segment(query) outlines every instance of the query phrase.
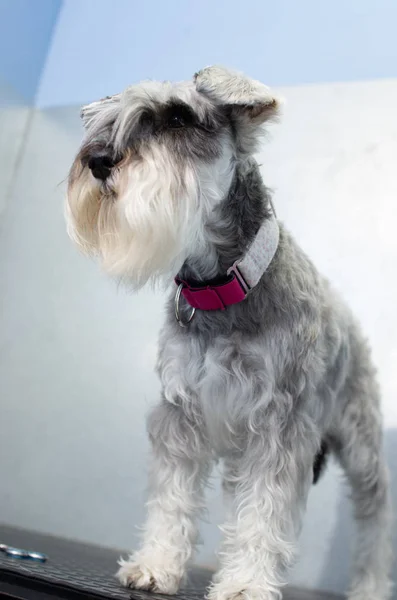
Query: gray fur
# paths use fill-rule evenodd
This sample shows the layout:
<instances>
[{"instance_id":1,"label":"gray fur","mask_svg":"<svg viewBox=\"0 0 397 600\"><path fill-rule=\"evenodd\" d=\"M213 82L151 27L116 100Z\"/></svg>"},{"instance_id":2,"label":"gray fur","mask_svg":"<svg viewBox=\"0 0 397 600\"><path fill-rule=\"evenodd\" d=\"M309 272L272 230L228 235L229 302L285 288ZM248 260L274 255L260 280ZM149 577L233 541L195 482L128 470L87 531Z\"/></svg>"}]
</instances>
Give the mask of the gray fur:
<instances>
[{"instance_id":1,"label":"gray fur","mask_svg":"<svg viewBox=\"0 0 397 600\"><path fill-rule=\"evenodd\" d=\"M197 541L196 518L204 511L203 492L213 462L224 460L224 490L231 503L221 555L221 566L208 594L211 600L278 600L288 567L292 562L317 458L328 447L340 462L351 485L358 532L349 600L388 600L390 596L390 515L388 477L382 449L382 423L379 394L369 348L352 314L280 222L280 244L271 265L245 301L221 311L197 311L189 327L182 329L174 318L174 288L171 292L159 346L158 373L163 387L162 398L149 417L148 430L153 452L150 474L150 498L142 548L121 564L119 579L127 586L175 594ZM219 68L208 68L198 73L193 84L173 89L168 84L135 86L115 98L91 105L84 111L88 135L72 170L70 200L74 238L97 246L103 257L108 250L98 235L107 224L108 213L102 214L99 231L95 219L98 202L107 203L110 195L93 187L84 205L76 190L82 177L87 190L86 156L105 148L120 156L120 172L126 155L146 160L142 147L153 144L163 152L171 173L175 161L181 174L187 165L197 177L198 185L186 186L201 219L189 233L196 243L186 243L177 257L179 274L185 280L207 280L221 276L243 254L264 220L270 217L270 197L251 154L257 146L259 127L276 114L278 104L266 86ZM182 129L168 128L169 111L182 102L192 118ZM118 215L110 204L112 252L117 251ZM113 202L118 203L117 184L111 180L103 186L113 191ZM91 218L87 221L72 212L90 207ZM221 173L225 191L217 180L219 159L227 165ZM135 275L127 260L125 268L128 277ZM182 198L171 196L173 211ZM158 184L151 160L154 187Z\"/></svg>"},{"instance_id":2,"label":"gray fur","mask_svg":"<svg viewBox=\"0 0 397 600\"><path fill-rule=\"evenodd\" d=\"M320 277L311 262L281 225L280 245L273 263L260 282L244 302L219 312L198 312L187 330L180 328L173 317L173 295L168 308L168 318L161 337L159 371L168 370L175 359L173 349L178 347L177 378L184 380L184 397L173 396L172 412L177 407L192 429L190 438L184 437L183 452L196 461L207 456L208 448L235 465L231 476L225 471L225 486L234 485L236 507L241 512L245 501L250 506L250 487L261 486L266 527L272 532L276 546L268 549L278 565L272 576L282 580L285 566L291 561L291 546L300 528L302 514L311 482L313 463L323 440L327 440L344 469L352 487L352 494L361 541L356 554L356 569L350 598L362 600L389 598L387 573L390 568L388 478L383 456L379 393L368 347L354 318L324 279ZM241 255L243 240L249 241L266 211L268 197L265 189L252 184L258 177L258 170L251 165L244 174L238 172L239 186L233 187L221 210L230 216L229 224L219 227L218 237L226 242L217 248L219 272ZM163 427L169 402L164 399L161 408L155 410L149 422L149 432L155 427L154 454L161 444L171 461L181 436L177 432L170 437ZM212 262L206 273L205 260L200 264L195 258L183 266L183 277L213 274ZM226 582L243 557L243 545L236 549L236 563L228 564L223 576ZM244 202L237 202L234 194L241 193L240 185L245 186ZM278 585L274 584L273 595L258 594L260 598L276 598ZM201 447L197 448L197 425L203 438ZM259 192L263 208L254 210ZM229 526L236 533L234 519ZM192 440L196 446L190 455Z\"/></svg>"}]
</instances>

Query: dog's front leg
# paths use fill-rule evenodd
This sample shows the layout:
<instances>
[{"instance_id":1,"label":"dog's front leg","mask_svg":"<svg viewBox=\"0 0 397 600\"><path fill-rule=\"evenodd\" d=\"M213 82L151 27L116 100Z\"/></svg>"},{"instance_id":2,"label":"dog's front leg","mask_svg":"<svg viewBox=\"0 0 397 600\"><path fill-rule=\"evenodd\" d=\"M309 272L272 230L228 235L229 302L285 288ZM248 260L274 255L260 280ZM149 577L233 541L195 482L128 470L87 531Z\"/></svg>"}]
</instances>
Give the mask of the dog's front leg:
<instances>
[{"instance_id":1,"label":"dog's front leg","mask_svg":"<svg viewBox=\"0 0 397 600\"><path fill-rule=\"evenodd\" d=\"M198 423L192 422L180 406L163 401L149 416L148 427L152 448L148 509L148 515L144 530L143 543L141 549L131 555L127 561L122 561L118 576L122 584L138 589L143 589L166 594L176 593L197 540L196 519L203 509L203 489L210 467L211 460Z\"/></svg>"},{"instance_id":2,"label":"dog's front leg","mask_svg":"<svg viewBox=\"0 0 397 600\"><path fill-rule=\"evenodd\" d=\"M251 434L246 448L240 458L236 458L234 467L229 466L224 475L226 480L230 473L230 484L234 497L234 510L232 516L223 528L225 538L221 554L221 566L209 591L209 600L275 600L281 598L281 589L284 584L286 570L294 558L295 548L308 493L313 476L312 471L316 434L295 422L287 433L276 432L276 419L269 418L270 427L263 433Z\"/></svg>"}]
</instances>

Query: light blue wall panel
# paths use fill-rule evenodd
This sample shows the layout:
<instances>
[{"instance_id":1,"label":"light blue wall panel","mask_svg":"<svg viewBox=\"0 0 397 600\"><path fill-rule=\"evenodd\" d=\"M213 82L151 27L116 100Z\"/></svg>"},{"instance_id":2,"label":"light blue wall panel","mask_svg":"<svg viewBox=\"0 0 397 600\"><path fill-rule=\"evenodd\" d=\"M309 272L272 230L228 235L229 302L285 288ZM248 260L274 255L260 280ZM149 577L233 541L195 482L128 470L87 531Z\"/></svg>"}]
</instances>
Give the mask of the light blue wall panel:
<instances>
[{"instance_id":1,"label":"light blue wall panel","mask_svg":"<svg viewBox=\"0 0 397 600\"><path fill-rule=\"evenodd\" d=\"M61 4L61 0L0 0L0 83L7 84L19 94L24 101L33 102L43 67L47 54L53 30Z\"/></svg>"},{"instance_id":2,"label":"light blue wall panel","mask_svg":"<svg viewBox=\"0 0 397 600\"><path fill-rule=\"evenodd\" d=\"M329 2L314 0L252 0L245 2L238 0L144 0L65 0L38 96L39 106L65 105L80 103L118 91L128 84L143 78L178 79L191 77L196 69L215 62L226 64L243 70L273 85L284 85L392 77L397 75L397 45L395 31L397 19L397 2L392 0L336 0Z\"/></svg>"}]
</instances>

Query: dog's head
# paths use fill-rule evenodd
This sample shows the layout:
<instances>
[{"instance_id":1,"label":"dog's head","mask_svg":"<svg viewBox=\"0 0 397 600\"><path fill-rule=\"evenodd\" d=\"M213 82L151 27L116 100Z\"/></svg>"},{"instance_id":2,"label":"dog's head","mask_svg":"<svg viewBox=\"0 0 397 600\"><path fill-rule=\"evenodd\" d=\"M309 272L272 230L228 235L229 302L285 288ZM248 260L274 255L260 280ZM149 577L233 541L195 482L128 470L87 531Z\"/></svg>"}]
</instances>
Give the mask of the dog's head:
<instances>
[{"instance_id":1,"label":"dog's head","mask_svg":"<svg viewBox=\"0 0 397 600\"><path fill-rule=\"evenodd\" d=\"M174 84L147 81L127 88L123 93L85 106L82 113L86 136L71 169L68 188L67 207L68 230L71 236L87 254L97 255L108 273L127 278L137 288L149 279L170 271L176 272L187 257L196 252L204 240L205 224L216 206L226 195L230 187L236 162L255 151L257 139L265 122L277 115L279 103L265 85L219 67L208 67L195 75L193 81Z\"/></svg>"}]
</instances>

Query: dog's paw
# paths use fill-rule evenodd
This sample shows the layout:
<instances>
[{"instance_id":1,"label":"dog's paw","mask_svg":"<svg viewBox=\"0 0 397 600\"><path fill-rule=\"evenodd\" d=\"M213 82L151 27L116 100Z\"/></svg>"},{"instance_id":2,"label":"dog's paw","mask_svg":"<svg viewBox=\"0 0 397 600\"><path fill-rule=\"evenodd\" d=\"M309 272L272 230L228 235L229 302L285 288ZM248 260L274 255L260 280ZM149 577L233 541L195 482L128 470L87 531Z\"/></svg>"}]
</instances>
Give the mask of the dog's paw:
<instances>
[{"instance_id":1,"label":"dog's paw","mask_svg":"<svg viewBox=\"0 0 397 600\"><path fill-rule=\"evenodd\" d=\"M350 594L347 596L347 600L379 600L383 600L387 598L387 600L388 600L389 596L385 597L386 596L381 596L381 597L375 594L361 593L353 593L355 594Z\"/></svg>"},{"instance_id":2,"label":"dog's paw","mask_svg":"<svg viewBox=\"0 0 397 600\"><path fill-rule=\"evenodd\" d=\"M243 584L239 585L238 581L223 582L225 581L220 581L217 583L213 583L210 588L207 595L207 600L274 600L280 596L275 596L270 593L269 594L261 588L250 587L249 585L245 586Z\"/></svg>"},{"instance_id":3,"label":"dog's paw","mask_svg":"<svg viewBox=\"0 0 397 600\"><path fill-rule=\"evenodd\" d=\"M150 564L150 560L146 563L132 559L127 561L119 560L120 568L116 575L121 584L126 587L171 595L175 594L179 588L181 577L174 573L169 572L165 565Z\"/></svg>"},{"instance_id":4,"label":"dog's paw","mask_svg":"<svg viewBox=\"0 0 397 600\"><path fill-rule=\"evenodd\" d=\"M369 592L365 591L363 592L355 592L348 594L347 599L348 600L389 600L391 597L390 592L379 594L376 592Z\"/></svg>"},{"instance_id":5,"label":"dog's paw","mask_svg":"<svg viewBox=\"0 0 397 600\"><path fill-rule=\"evenodd\" d=\"M394 587L389 580L385 579L381 582L377 583L372 580L368 582L364 580L358 583L352 587L347 595L347 600L391 600L393 589Z\"/></svg>"}]
</instances>

